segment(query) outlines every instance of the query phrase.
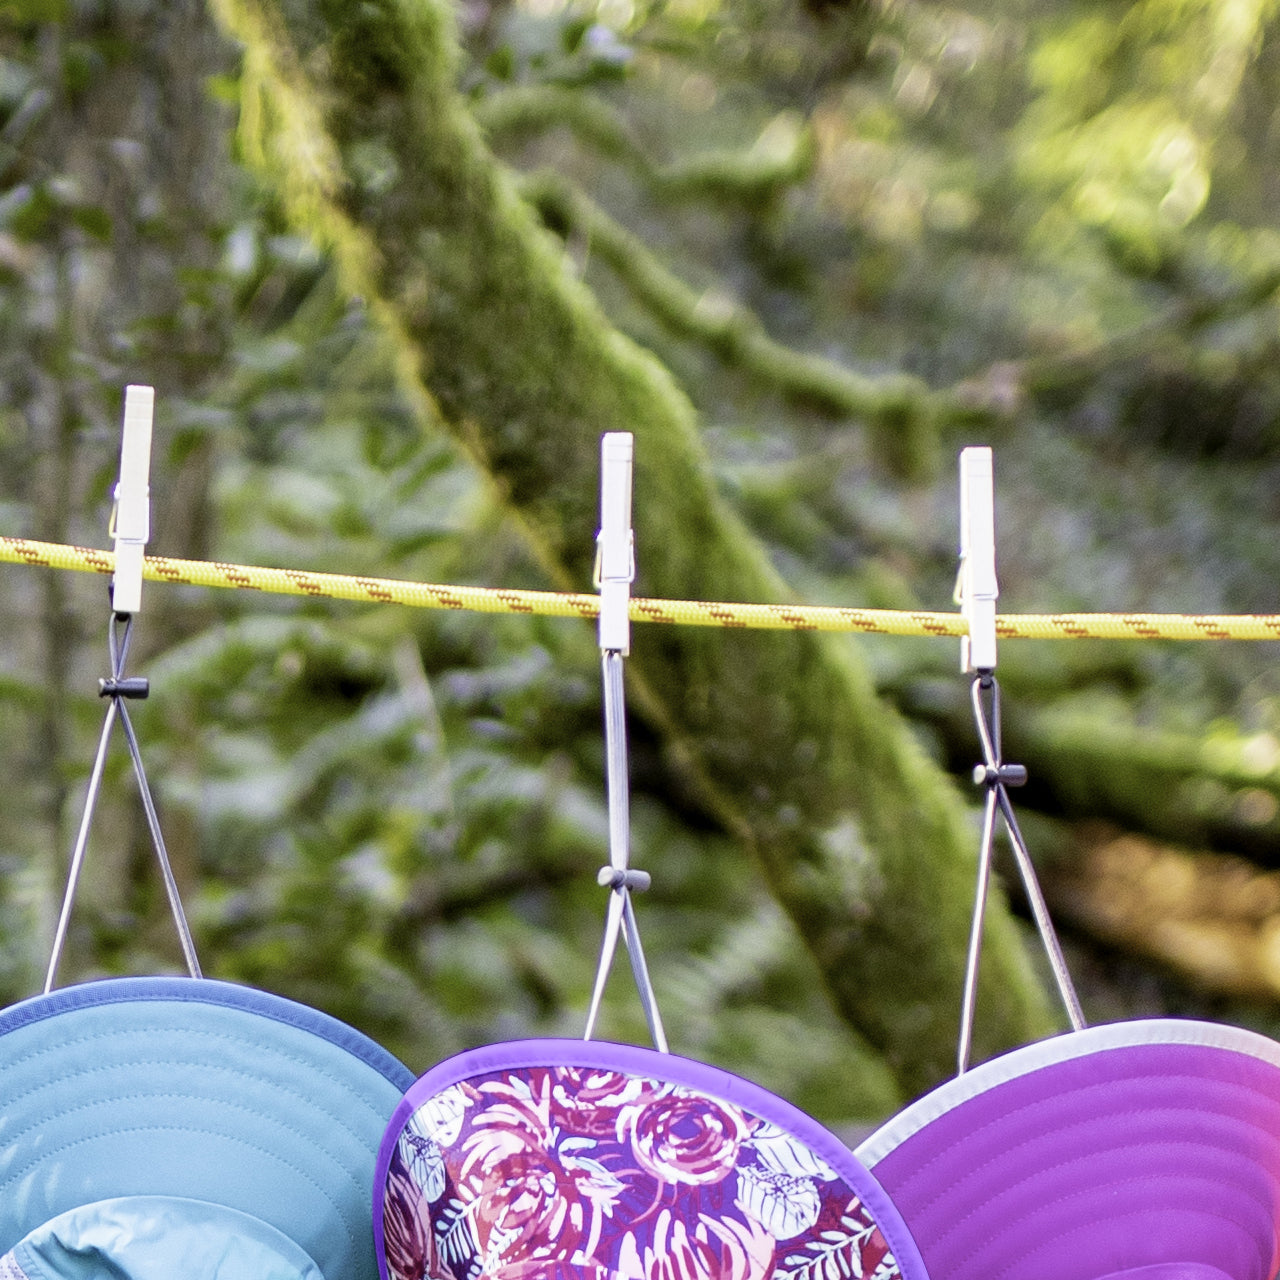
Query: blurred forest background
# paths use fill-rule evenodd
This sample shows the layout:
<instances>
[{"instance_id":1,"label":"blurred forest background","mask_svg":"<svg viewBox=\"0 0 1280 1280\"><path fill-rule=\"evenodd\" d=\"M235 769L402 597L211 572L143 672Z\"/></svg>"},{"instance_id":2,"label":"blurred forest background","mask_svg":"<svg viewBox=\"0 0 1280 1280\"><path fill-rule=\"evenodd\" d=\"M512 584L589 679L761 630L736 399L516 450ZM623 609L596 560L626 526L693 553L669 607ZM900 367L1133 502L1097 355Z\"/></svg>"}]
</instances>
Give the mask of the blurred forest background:
<instances>
[{"instance_id":1,"label":"blurred forest background","mask_svg":"<svg viewBox=\"0 0 1280 1280\"><path fill-rule=\"evenodd\" d=\"M0 533L104 547L125 383L157 387L152 553L446 583L590 590L599 432L636 431L638 594L948 609L957 549L956 453L967 443L994 446L1002 611L1276 612L1280 591L1280 14L1274 0L1000 0L994 6L879 0L0 0ZM606 903L593 873L608 857L595 628L573 620L435 612L148 584L129 667L153 688L132 711L206 972L308 1001L366 1030L417 1070L476 1042L581 1031ZM744 1073L835 1125L871 1122L950 1070L980 801L967 779L978 750L955 641L702 632L636 625L630 666L634 860L655 878L636 906L673 1049ZM1031 783L1014 795L1091 1020L1183 1012L1280 1032L1280 667L1272 644L1005 641L1001 649L1006 757L1028 765ZM0 999L38 991L103 710L108 595L102 577L0 567L5 639L0 649ZM122 741L116 740L61 980L181 968ZM995 908L980 1018L985 1054L1059 1025L1013 883ZM603 1033L643 1042L644 1024L623 965L611 986Z\"/></svg>"}]
</instances>

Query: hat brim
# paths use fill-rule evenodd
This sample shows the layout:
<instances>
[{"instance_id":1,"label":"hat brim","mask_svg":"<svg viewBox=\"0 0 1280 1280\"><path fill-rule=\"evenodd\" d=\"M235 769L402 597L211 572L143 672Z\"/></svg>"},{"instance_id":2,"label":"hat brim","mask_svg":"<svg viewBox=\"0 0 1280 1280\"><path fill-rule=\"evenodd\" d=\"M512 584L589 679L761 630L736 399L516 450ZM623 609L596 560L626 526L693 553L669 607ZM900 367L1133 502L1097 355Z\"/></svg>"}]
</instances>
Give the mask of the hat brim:
<instances>
[{"instance_id":1,"label":"hat brim","mask_svg":"<svg viewBox=\"0 0 1280 1280\"><path fill-rule=\"evenodd\" d=\"M1162 1019L1105 1025L1053 1038L999 1057L948 1082L900 1113L856 1148L903 1214L931 1274L954 1280L1085 1280L1132 1275L1137 1280L1249 1280L1276 1275L1280 1250L1280 1045L1253 1032L1203 1022Z\"/></svg>"},{"instance_id":2,"label":"hat brim","mask_svg":"<svg viewBox=\"0 0 1280 1280\"><path fill-rule=\"evenodd\" d=\"M507 1043L458 1055L431 1070L410 1089L391 1120L379 1155L374 1192L375 1237L381 1280L417 1280L422 1274L464 1280L480 1264L505 1280L606 1280L614 1276L677 1275L693 1280L774 1274L867 1276L868 1280L927 1280L914 1243L877 1180L835 1135L786 1101L728 1072L664 1052L595 1041L535 1040Z\"/></svg>"},{"instance_id":3,"label":"hat brim","mask_svg":"<svg viewBox=\"0 0 1280 1280\"><path fill-rule=\"evenodd\" d=\"M86 983L22 1002L0 1013L0 1253L42 1224L77 1207L118 1197L153 1195L204 1201L256 1216L298 1244L330 1280L372 1280L377 1275L369 1219L369 1193L380 1136L413 1076L400 1062L362 1034L317 1010L260 991L207 979L129 978Z\"/></svg>"}]
</instances>

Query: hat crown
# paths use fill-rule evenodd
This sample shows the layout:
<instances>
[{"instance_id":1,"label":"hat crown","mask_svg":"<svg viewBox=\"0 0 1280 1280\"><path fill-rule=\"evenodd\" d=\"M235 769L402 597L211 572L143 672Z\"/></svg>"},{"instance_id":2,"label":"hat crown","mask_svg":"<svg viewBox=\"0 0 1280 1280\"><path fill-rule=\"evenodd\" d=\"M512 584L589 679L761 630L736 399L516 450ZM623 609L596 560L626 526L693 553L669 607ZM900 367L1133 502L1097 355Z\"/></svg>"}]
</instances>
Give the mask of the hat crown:
<instances>
[{"instance_id":1,"label":"hat crown","mask_svg":"<svg viewBox=\"0 0 1280 1280\"><path fill-rule=\"evenodd\" d=\"M257 1217L208 1202L165 1196L130 1196L82 1205L36 1227L0 1259L0 1280L98 1280L105 1275L115 1280L265 1280L325 1280L314 1261L293 1241Z\"/></svg>"}]
</instances>

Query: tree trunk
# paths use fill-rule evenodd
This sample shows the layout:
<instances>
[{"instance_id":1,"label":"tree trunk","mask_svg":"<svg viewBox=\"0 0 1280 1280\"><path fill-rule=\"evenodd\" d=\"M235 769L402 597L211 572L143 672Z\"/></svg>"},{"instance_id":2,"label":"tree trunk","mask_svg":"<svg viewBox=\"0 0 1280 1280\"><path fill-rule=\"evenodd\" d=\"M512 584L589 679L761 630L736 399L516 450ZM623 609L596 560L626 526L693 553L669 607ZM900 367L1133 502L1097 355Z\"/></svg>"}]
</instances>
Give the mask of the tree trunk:
<instances>
[{"instance_id":1,"label":"tree trunk","mask_svg":"<svg viewBox=\"0 0 1280 1280\"><path fill-rule=\"evenodd\" d=\"M455 87L454 32L442 0L213 0L214 12L245 48L241 127L244 146L279 193L292 219L335 252L348 290L362 298L395 343L403 384L430 424L446 423L502 487L556 584L582 591L591 581L600 433L628 429L637 439L635 518L641 595L759 601L786 599L785 586L713 488L692 409L663 366L612 329L490 154ZM628 674L634 703L662 735L674 777L758 859L770 886L814 952L842 1014L882 1051L908 1093L920 1092L951 1071L975 864L975 838L950 782L920 752L901 720L876 698L851 641L816 634L638 627ZM1048 1032L1051 1018L1011 920L997 904L988 925L978 1042L981 1054Z\"/></svg>"}]
</instances>

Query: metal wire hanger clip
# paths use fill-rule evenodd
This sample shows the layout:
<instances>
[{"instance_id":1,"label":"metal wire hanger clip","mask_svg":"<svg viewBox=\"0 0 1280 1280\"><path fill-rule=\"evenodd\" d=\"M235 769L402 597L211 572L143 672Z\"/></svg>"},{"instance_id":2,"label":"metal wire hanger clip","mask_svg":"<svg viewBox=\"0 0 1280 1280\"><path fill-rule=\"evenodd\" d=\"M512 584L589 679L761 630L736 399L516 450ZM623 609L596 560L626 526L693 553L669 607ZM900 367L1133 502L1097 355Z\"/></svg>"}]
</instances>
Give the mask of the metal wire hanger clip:
<instances>
[{"instance_id":1,"label":"metal wire hanger clip","mask_svg":"<svg viewBox=\"0 0 1280 1280\"><path fill-rule=\"evenodd\" d=\"M126 704L128 699L145 699L150 691L147 679L124 675L133 620L141 608L143 562L150 531L150 503L149 480L154 393L150 386L129 385L125 394L120 471L109 530L115 546L115 568L112 580L108 644L111 675L99 681L99 694L109 701L86 796L85 805L73 852L43 991L52 991L65 944L72 907L82 870L92 820L100 789L111 733L118 717L125 734L150 832L188 971L193 978L202 976L188 922L180 898Z\"/></svg>"},{"instance_id":2,"label":"metal wire hanger clip","mask_svg":"<svg viewBox=\"0 0 1280 1280\"><path fill-rule=\"evenodd\" d=\"M634 537L631 525L633 442L632 433L614 432L603 435L601 443L601 522L597 540L595 583L600 593L598 632L602 659L610 863L597 874L598 883L610 891L605 927L584 1038L591 1040L620 936L624 939L652 1040L658 1049L665 1052L668 1047L642 948L631 894L649 888L650 875L629 866L629 791L623 662L630 649L629 600L635 573Z\"/></svg>"},{"instance_id":3,"label":"metal wire hanger clip","mask_svg":"<svg viewBox=\"0 0 1280 1280\"><path fill-rule=\"evenodd\" d=\"M978 873L965 976L957 1058L959 1075L967 1070L970 1057L980 961L982 930L991 873L995 822L997 809L1004 819L1023 886L1072 1028L1079 1031L1086 1023L1008 793L1009 787L1023 785L1028 778L1024 766L1005 763L1002 756L999 688L995 675L997 656L996 603L999 594L995 562L994 502L992 451L987 447L968 447L960 455L960 562L955 596L970 629L961 642L961 671L973 674L971 700L984 759L973 771L974 784L985 789Z\"/></svg>"}]
</instances>

